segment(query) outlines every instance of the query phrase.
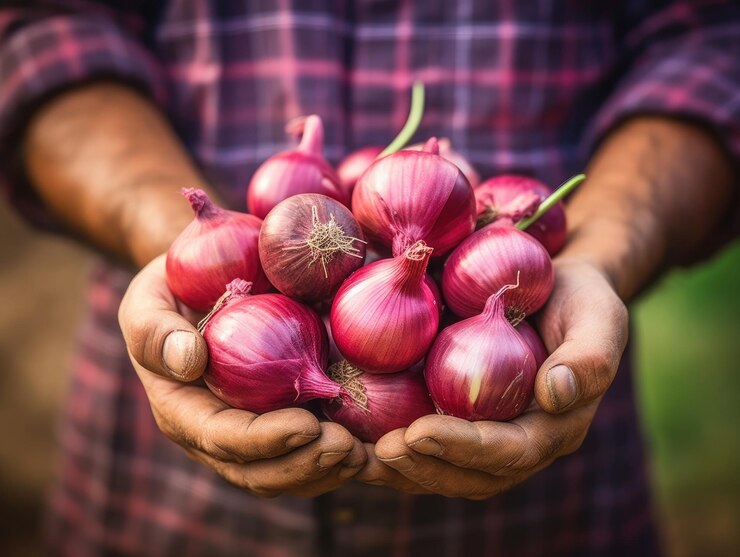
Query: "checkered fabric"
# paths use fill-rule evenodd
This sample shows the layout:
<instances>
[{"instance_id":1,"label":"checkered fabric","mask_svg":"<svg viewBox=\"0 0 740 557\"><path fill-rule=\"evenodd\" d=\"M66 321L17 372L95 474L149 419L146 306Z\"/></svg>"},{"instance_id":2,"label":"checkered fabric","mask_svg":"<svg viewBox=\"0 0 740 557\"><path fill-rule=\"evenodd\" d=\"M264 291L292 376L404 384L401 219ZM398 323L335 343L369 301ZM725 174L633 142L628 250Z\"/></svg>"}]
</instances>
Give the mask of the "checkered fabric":
<instances>
[{"instance_id":1,"label":"checkered fabric","mask_svg":"<svg viewBox=\"0 0 740 557\"><path fill-rule=\"evenodd\" d=\"M441 0L304 0L90 1L5 2L0 11L0 135L3 193L36 223L53 221L7 161L32 108L59 90L94 78L117 78L138 87L162 107L206 176L234 208L244 209L246 187L257 164L290 144L283 127L293 116L320 113L326 124L326 154L333 162L357 146L387 143L406 119L411 81L421 78L427 86L427 107L418 137L445 136L486 176L503 172L527 173L554 185L584 168L589 152L606 132L625 118L642 113L668 114L697 121L713 129L731 152L740 153L740 9L733 1ZM228 485L158 432L142 390L128 361L114 315L131 275L102 262L94 273L89 314L83 329L62 427L58 478L46 527L50 553L80 557L96 555L426 556L658 555L627 357L580 450L507 493L484 502L404 495L385 489L353 484L318 499L258 499Z\"/></svg>"}]
</instances>

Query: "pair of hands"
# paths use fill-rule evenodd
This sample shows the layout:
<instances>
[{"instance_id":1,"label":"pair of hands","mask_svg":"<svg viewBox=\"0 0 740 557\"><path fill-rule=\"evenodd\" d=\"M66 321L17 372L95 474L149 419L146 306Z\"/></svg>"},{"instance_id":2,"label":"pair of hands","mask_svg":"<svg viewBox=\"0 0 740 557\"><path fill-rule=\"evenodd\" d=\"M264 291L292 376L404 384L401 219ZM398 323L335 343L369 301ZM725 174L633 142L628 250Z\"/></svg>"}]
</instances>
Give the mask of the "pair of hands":
<instances>
[{"instance_id":1,"label":"pair of hands","mask_svg":"<svg viewBox=\"0 0 740 557\"><path fill-rule=\"evenodd\" d=\"M228 407L198 381L207 363L207 346L193 325L199 317L175 301L165 282L164 255L149 263L132 281L120 307L119 320L134 367L143 385L159 428L193 458L206 464L228 481L256 495L266 497L288 494L315 496L335 489L352 478L373 485L382 485L411 493L485 499L512 487L581 445L601 399L615 375L627 338L627 311L604 274L588 262L574 258L555 259L555 288L539 319L539 329L550 355L538 373L535 385L536 400L524 414L509 422L469 422L449 416L432 415L421 418L408 427L390 432L374 444L363 444L338 424L320 421L307 410L292 408L260 415Z\"/></svg>"}]
</instances>

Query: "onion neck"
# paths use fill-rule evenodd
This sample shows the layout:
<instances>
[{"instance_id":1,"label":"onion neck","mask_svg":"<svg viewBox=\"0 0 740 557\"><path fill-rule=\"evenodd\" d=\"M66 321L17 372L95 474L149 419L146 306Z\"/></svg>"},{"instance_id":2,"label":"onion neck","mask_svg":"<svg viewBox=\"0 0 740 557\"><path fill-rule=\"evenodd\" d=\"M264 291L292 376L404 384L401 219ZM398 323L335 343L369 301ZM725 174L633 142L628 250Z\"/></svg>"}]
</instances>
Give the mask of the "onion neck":
<instances>
[{"instance_id":1,"label":"onion neck","mask_svg":"<svg viewBox=\"0 0 740 557\"><path fill-rule=\"evenodd\" d=\"M324 136L322 119L316 115L311 115L307 117L303 123L303 134L298 149L299 151L319 157L323 157L323 134Z\"/></svg>"},{"instance_id":2,"label":"onion neck","mask_svg":"<svg viewBox=\"0 0 740 557\"><path fill-rule=\"evenodd\" d=\"M225 213L224 209L219 207L214 204L203 190L195 188L183 188L180 193L187 199L191 206L197 219L210 219Z\"/></svg>"},{"instance_id":3,"label":"onion neck","mask_svg":"<svg viewBox=\"0 0 740 557\"><path fill-rule=\"evenodd\" d=\"M440 155L440 147L438 139L435 137L430 137L426 142L420 151L429 153L435 155Z\"/></svg>"},{"instance_id":4,"label":"onion neck","mask_svg":"<svg viewBox=\"0 0 740 557\"><path fill-rule=\"evenodd\" d=\"M339 398L344 401L351 399L351 398L344 388L327 377L317 364L313 362L306 362L300 373L294 382L294 387L296 391L296 397L294 401L298 403L316 399L330 399Z\"/></svg>"},{"instance_id":5,"label":"onion neck","mask_svg":"<svg viewBox=\"0 0 740 557\"><path fill-rule=\"evenodd\" d=\"M220 310L227 305L235 301L250 295L253 283L242 279L234 279L226 286L226 290L216 302L213 307L204 318L199 321L197 325L197 329L199 333L203 334L205 328L213 316Z\"/></svg>"},{"instance_id":6,"label":"onion neck","mask_svg":"<svg viewBox=\"0 0 740 557\"><path fill-rule=\"evenodd\" d=\"M403 284L419 284L424 278L433 249L422 241L418 241L410 247L401 255L396 257L399 261L400 277Z\"/></svg>"}]
</instances>

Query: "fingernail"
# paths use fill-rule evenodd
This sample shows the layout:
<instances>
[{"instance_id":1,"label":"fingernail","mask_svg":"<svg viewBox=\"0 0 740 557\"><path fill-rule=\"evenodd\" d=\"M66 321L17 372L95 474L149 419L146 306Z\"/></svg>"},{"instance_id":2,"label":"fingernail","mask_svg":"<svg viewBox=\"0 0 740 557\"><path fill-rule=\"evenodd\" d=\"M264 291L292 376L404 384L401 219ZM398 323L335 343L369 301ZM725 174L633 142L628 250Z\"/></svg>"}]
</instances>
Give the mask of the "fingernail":
<instances>
[{"instance_id":1,"label":"fingernail","mask_svg":"<svg viewBox=\"0 0 740 557\"><path fill-rule=\"evenodd\" d=\"M288 437L285 442L286 447L291 448L296 448L307 444L318 437L318 435L304 434L295 434Z\"/></svg>"},{"instance_id":2,"label":"fingernail","mask_svg":"<svg viewBox=\"0 0 740 557\"><path fill-rule=\"evenodd\" d=\"M318 459L318 466L324 468L330 467L336 464L345 458L350 452L327 452L321 454Z\"/></svg>"},{"instance_id":3,"label":"fingernail","mask_svg":"<svg viewBox=\"0 0 740 557\"><path fill-rule=\"evenodd\" d=\"M575 401L577 394L577 386L575 377L570 368L564 365L557 365L549 370L547 376L547 384L553 407L559 411L568 407Z\"/></svg>"},{"instance_id":4,"label":"fingernail","mask_svg":"<svg viewBox=\"0 0 740 557\"><path fill-rule=\"evenodd\" d=\"M382 458L378 459L395 469L402 472L407 471L413 468L414 464L413 460L406 455L404 455L397 457L384 459Z\"/></svg>"},{"instance_id":5,"label":"fingernail","mask_svg":"<svg viewBox=\"0 0 740 557\"><path fill-rule=\"evenodd\" d=\"M411 443L408 446L414 450L423 454L434 456L438 456L442 454L443 448L441 444L434 439L426 437Z\"/></svg>"},{"instance_id":6,"label":"fingernail","mask_svg":"<svg viewBox=\"0 0 740 557\"><path fill-rule=\"evenodd\" d=\"M359 464L360 465L347 466L343 466L339 472L338 477L343 480L352 477L357 474L363 465Z\"/></svg>"},{"instance_id":7,"label":"fingernail","mask_svg":"<svg viewBox=\"0 0 740 557\"><path fill-rule=\"evenodd\" d=\"M169 333L164 342L162 356L164 364L171 373L182 379L188 379L192 375L196 362L197 339L193 333L185 330L177 330Z\"/></svg>"}]
</instances>

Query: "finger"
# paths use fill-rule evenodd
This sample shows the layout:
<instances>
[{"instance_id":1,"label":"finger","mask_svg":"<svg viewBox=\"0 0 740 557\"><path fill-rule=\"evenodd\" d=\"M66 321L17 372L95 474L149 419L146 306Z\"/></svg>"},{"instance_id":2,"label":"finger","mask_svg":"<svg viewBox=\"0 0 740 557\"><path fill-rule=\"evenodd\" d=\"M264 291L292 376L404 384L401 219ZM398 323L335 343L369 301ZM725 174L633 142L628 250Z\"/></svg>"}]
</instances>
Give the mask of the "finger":
<instances>
[{"instance_id":1,"label":"finger","mask_svg":"<svg viewBox=\"0 0 740 557\"><path fill-rule=\"evenodd\" d=\"M269 496L282 493L292 493L326 476L336 469L340 469L343 462L353 451L355 445L354 438L343 427L331 422L320 422L321 433L315 441L280 457L255 461L247 464L233 465L217 469L227 480L242 486L252 492L262 496Z\"/></svg>"},{"instance_id":2,"label":"finger","mask_svg":"<svg viewBox=\"0 0 740 557\"><path fill-rule=\"evenodd\" d=\"M535 396L541 408L550 413L557 413L584 405L602 396L607 390L615 375L628 339L628 320L626 306L607 289L604 296L588 304L573 304L564 318L564 341L547 359L538 372L535 383Z\"/></svg>"},{"instance_id":3,"label":"finger","mask_svg":"<svg viewBox=\"0 0 740 557\"><path fill-rule=\"evenodd\" d=\"M348 456L338 466L334 466L329 473L315 481L306 484L295 489L291 494L306 497L315 497L334 490L345 484L358 474L364 467L368 457L365 447L359 440L354 439L354 445Z\"/></svg>"},{"instance_id":4,"label":"finger","mask_svg":"<svg viewBox=\"0 0 740 557\"><path fill-rule=\"evenodd\" d=\"M393 468L380 461L375 454L374 444L366 444L367 460L364 468L355 476L355 480L375 486L379 486L391 488L403 492L413 494L430 494L431 492L415 483Z\"/></svg>"},{"instance_id":5,"label":"finger","mask_svg":"<svg viewBox=\"0 0 740 557\"><path fill-rule=\"evenodd\" d=\"M430 415L416 420L406 431L404 439L408 447L417 453L436 457L459 467L479 470L494 474L503 468L521 457L525 447L525 433L521 427L507 423L487 421L471 422L450 416Z\"/></svg>"},{"instance_id":6,"label":"finger","mask_svg":"<svg viewBox=\"0 0 740 557\"><path fill-rule=\"evenodd\" d=\"M409 427L403 440L414 452L432 456L463 468L476 470L501 476L514 476L530 470L535 470L551 462L558 457L575 451L583 441L597 405L593 404L561 415L554 415L538 410L530 411L509 422L482 421L473 422L442 416L430 416L419 419Z\"/></svg>"},{"instance_id":7,"label":"finger","mask_svg":"<svg viewBox=\"0 0 740 557\"><path fill-rule=\"evenodd\" d=\"M147 265L132 281L121 303L118 316L120 326L131 356L144 368L160 375L183 381L191 381L199 377L203 372L207 363L207 347L205 341L192 324L175 310L178 304L166 285L165 272L165 256L160 256Z\"/></svg>"},{"instance_id":8,"label":"finger","mask_svg":"<svg viewBox=\"0 0 740 557\"><path fill-rule=\"evenodd\" d=\"M408 479L431 492L450 497L462 497L475 500L486 499L512 486L519 480L514 478L502 478L475 470L463 469L438 458L417 453L406 445L403 430L395 430L381 438L376 445L375 450L376 455L384 464L395 469Z\"/></svg>"},{"instance_id":9,"label":"finger","mask_svg":"<svg viewBox=\"0 0 740 557\"><path fill-rule=\"evenodd\" d=\"M285 409L260 415L230 407L205 388L177 383L150 373L136 366L143 383L158 425L165 435L180 445L200 450L219 460L234 462L246 462L283 455L316 439L322 433L318 420L307 410L297 408Z\"/></svg>"}]
</instances>

